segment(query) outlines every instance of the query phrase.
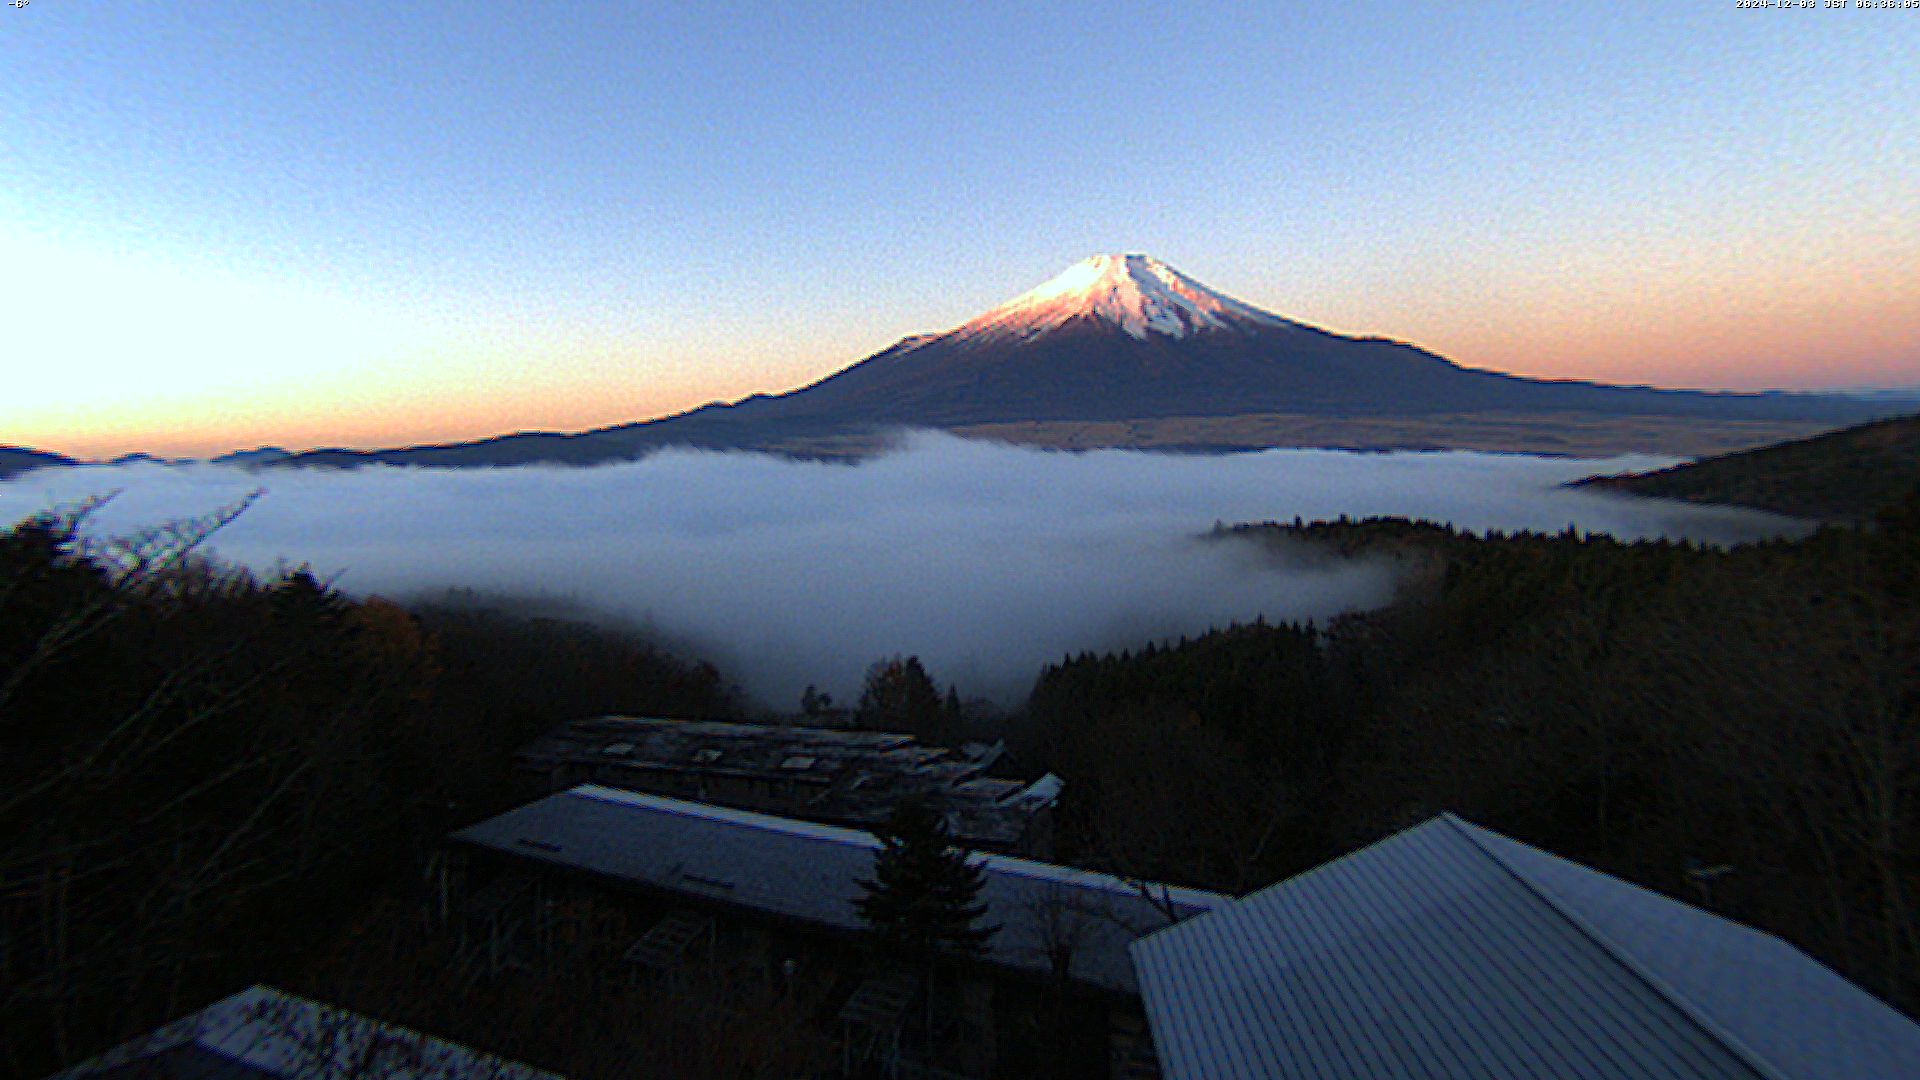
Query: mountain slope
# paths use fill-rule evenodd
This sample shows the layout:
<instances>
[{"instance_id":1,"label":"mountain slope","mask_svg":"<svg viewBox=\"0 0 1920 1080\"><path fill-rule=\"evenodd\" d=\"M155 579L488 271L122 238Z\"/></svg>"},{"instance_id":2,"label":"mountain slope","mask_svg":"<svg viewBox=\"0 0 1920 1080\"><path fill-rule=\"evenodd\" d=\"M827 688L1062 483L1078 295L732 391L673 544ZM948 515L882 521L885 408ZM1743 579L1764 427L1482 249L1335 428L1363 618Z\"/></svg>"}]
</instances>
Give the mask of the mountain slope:
<instances>
[{"instance_id":1,"label":"mountain slope","mask_svg":"<svg viewBox=\"0 0 1920 1080\"><path fill-rule=\"evenodd\" d=\"M1652 473L1591 479L1583 484L1645 496L1746 506L1809 519L1864 522L1920 486L1920 416L1908 416L1874 422L1805 439L1729 454Z\"/></svg>"},{"instance_id":2,"label":"mountain slope","mask_svg":"<svg viewBox=\"0 0 1920 1080\"><path fill-rule=\"evenodd\" d=\"M448 465L545 460L577 462L629 457L663 445L760 448L818 443L900 426L943 427L1031 422L1084 423L1176 417L1227 417L1261 413L1340 417L1577 412L1596 415L1841 423L1875 414L1872 406L1844 399L1782 394L1723 394L1537 380L1468 368L1406 343L1340 335L1277 316L1221 294L1144 255L1104 255L1083 261L1041 286L944 333L914 336L803 389L702 407L681 415L578 434L525 433L466 444L373 452L323 451L294 457L290 464L345 464L366 460Z\"/></svg>"},{"instance_id":3,"label":"mountain slope","mask_svg":"<svg viewBox=\"0 0 1920 1080\"><path fill-rule=\"evenodd\" d=\"M77 464L76 460L64 455L22 447L0 446L0 479L35 469L56 466L68 466Z\"/></svg>"}]
</instances>

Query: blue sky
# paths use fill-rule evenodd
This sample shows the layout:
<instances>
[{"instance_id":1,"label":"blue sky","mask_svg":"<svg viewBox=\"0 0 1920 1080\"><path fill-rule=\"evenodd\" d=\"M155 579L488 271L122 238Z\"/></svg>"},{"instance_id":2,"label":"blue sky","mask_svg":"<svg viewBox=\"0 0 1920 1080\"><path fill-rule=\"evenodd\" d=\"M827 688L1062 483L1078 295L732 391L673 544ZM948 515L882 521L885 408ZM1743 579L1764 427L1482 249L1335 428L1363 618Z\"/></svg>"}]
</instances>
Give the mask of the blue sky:
<instances>
[{"instance_id":1,"label":"blue sky","mask_svg":"<svg viewBox=\"0 0 1920 1080\"><path fill-rule=\"evenodd\" d=\"M1920 11L1737 11L1732 1L1604 5L1151 5L145 4L39 0L0 12L0 50L12 106L0 116L0 240L26 284L0 307L0 349L33 372L0 409L0 440L76 449L394 442L608 423L810 381L906 334L952 325L1097 251L1148 251L1229 294L1333 328L1413 339L1476 367L1687 385L1844 385L1920 381Z\"/></svg>"}]
</instances>

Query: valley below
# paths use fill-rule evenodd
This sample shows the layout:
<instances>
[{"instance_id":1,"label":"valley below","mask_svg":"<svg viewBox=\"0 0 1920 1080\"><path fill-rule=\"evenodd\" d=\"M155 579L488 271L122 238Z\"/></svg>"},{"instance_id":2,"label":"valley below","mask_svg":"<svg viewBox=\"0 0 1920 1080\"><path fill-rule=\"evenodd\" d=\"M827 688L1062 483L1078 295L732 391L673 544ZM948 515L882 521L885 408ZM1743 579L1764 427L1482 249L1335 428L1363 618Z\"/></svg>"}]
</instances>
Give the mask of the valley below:
<instances>
[{"instance_id":1,"label":"valley below","mask_svg":"<svg viewBox=\"0 0 1920 1080\"><path fill-rule=\"evenodd\" d=\"M1480 450L1178 453L1098 446L1124 438L1185 450L1228 438L1232 420L920 431L808 453L674 448L592 466L300 469L154 462L37 469L0 483L0 565L15 592L0 629L11 662L0 788L29 792L0 808L0 867L22 868L21 928L48 941L65 920L105 929L66 958L26 954L24 991L0 1002L0 1024L61 1037L22 1039L21 1078L256 979L592 1080L623 1080L672 1033L618 1018L726 1014L752 1032L792 1032L776 1049L703 1028L664 1057L679 1077L740 1076L730 1063L833 1056L776 998L745 997L724 970L709 984L636 984L624 964L536 959L475 1003L455 935L421 929L419 882L449 833L525 799L515 752L559 724L617 714L903 733L933 747L997 747L1016 786L1050 780L1058 796L1051 855L1061 865L1245 896L1445 810L1786 938L1902 1009L1917 1007L1910 909L1911 878L1853 824L1882 818L1903 844L1913 829L1904 780L1883 800L1854 776L1913 776L1916 503L1884 505L1878 528L1832 527L1736 505L1764 472L1777 505L1902 452L1901 426L1855 429L1803 443L1687 464L1677 455L1572 453L1658 432L1663 421L1453 416L1418 427L1349 419L1368 441L1471 439ZM187 905L143 906L136 901L183 850L209 868ZM54 822L102 863L81 887L50 891L64 850L33 823ZM1079 1022L1056 1014L1008 1039L1007 1054L1039 1055ZM1697 503L1580 484L1594 474L1651 476ZM1569 454L1490 452L1551 423ZM1276 413L1244 421L1334 440L1340 425ZM582 1003L594 1019L556 1034L547 1017ZM1692 873L1700 863L1731 868L1707 896ZM1759 438L1760 420L1714 437Z\"/></svg>"}]
</instances>

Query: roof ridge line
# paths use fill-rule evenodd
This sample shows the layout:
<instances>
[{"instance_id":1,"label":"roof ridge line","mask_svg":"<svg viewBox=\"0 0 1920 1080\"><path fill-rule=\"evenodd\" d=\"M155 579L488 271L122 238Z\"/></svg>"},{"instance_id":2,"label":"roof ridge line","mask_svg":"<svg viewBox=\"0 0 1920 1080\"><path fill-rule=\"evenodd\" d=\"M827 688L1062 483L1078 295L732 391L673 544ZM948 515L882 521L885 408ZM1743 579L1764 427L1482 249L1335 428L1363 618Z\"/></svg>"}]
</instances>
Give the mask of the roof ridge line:
<instances>
[{"instance_id":1,"label":"roof ridge line","mask_svg":"<svg viewBox=\"0 0 1920 1080\"><path fill-rule=\"evenodd\" d=\"M1724 1046L1747 1067L1765 1080L1794 1080L1791 1076L1777 1068L1763 1056L1698 1007L1629 952L1611 940L1595 926L1528 877L1466 827L1472 824L1449 811L1440 815L1457 833L1587 938L1593 942L1713 1039ZM1716 918L1711 912L1702 912Z\"/></svg>"},{"instance_id":2,"label":"roof ridge line","mask_svg":"<svg viewBox=\"0 0 1920 1080\"><path fill-rule=\"evenodd\" d=\"M882 841L870 831L762 812L585 782L547 796L535 803L560 796L573 796L626 807L674 814L717 824L761 829L790 837L878 851ZM1128 896L1137 895L1135 879L1077 866L1004 853L966 848L970 860L976 865L993 868L996 872L1032 880L1064 883L1067 878L1083 879L1079 886ZM1168 895L1198 906L1204 900L1236 900L1228 894L1158 881L1145 881L1147 885L1167 890Z\"/></svg>"},{"instance_id":3,"label":"roof ridge line","mask_svg":"<svg viewBox=\"0 0 1920 1080\"><path fill-rule=\"evenodd\" d=\"M752 810L620 788L592 782L584 782L551 794L558 795L574 795L603 802L639 808L653 807L662 811L724 824L746 825L784 834L878 849L880 843L871 831L822 823Z\"/></svg>"}]
</instances>

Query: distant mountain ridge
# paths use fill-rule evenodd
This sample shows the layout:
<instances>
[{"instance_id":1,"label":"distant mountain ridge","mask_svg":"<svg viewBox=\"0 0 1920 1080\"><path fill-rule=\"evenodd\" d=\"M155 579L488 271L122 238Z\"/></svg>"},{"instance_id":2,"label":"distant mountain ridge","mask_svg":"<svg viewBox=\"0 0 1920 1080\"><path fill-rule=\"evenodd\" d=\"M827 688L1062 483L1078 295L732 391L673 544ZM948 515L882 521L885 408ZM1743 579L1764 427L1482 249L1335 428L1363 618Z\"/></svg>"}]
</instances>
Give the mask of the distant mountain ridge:
<instances>
[{"instance_id":1,"label":"distant mountain ridge","mask_svg":"<svg viewBox=\"0 0 1920 1080\"><path fill-rule=\"evenodd\" d=\"M1299 417L1431 417L1563 414L1799 424L1788 432L1849 422L1889 411L1864 401L1813 395L1684 391L1532 379L1464 367L1412 345L1380 338L1344 336L1270 313L1217 292L1147 255L1095 255L1033 290L943 333L915 335L800 390L704 406L679 415L577 433L526 432L470 442L374 451L320 450L291 456L283 465L348 465L376 462L447 466L551 462L582 463L634 457L667 445L831 453L898 427L965 428L1006 424L1081 425L1115 421L1281 414Z\"/></svg>"},{"instance_id":2,"label":"distant mountain ridge","mask_svg":"<svg viewBox=\"0 0 1920 1080\"><path fill-rule=\"evenodd\" d=\"M218 465L258 466L273 464L292 456L292 452L276 446L263 446L250 450L234 451L211 458L208 463Z\"/></svg>"},{"instance_id":3,"label":"distant mountain ridge","mask_svg":"<svg viewBox=\"0 0 1920 1080\"><path fill-rule=\"evenodd\" d=\"M22 447L0 446L0 479L41 468L112 465L178 465L202 463L202 459L161 457L144 451L129 452L104 462L80 460L63 454ZM203 460L207 464L250 467L270 465L292 456L291 452L278 447L261 447L252 450L238 451Z\"/></svg>"}]
</instances>

